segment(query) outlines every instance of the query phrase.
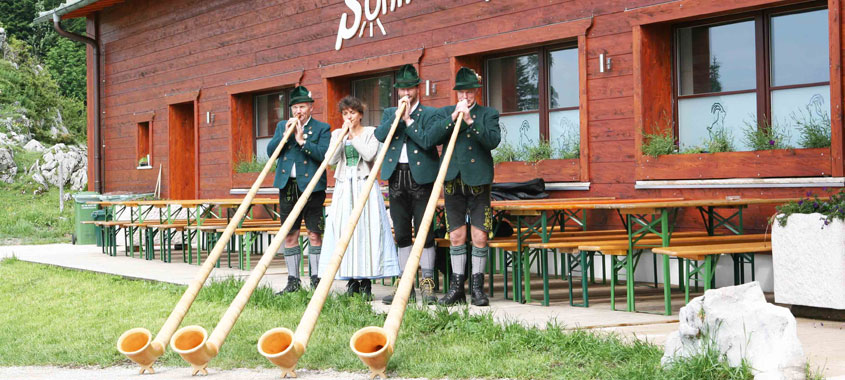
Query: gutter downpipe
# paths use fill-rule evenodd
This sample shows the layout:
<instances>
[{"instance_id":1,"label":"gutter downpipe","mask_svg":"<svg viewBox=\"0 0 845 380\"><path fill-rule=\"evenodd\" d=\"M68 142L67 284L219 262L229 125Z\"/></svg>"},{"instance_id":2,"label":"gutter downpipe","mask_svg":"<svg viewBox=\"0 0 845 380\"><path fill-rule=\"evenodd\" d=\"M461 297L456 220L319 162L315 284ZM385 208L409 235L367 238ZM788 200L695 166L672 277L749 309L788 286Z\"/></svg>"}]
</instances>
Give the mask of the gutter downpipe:
<instances>
[{"instance_id":1,"label":"gutter downpipe","mask_svg":"<svg viewBox=\"0 0 845 380\"><path fill-rule=\"evenodd\" d=\"M93 93L93 102L95 126L93 129L94 133L93 139L95 148L93 154L93 160L96 166L94 181L95 189L99 194L103 192L103 174L102 156L101 127L100 96L101 85L100 76L100 54L97 40L89 37L68 32L61 27L60 22L60 18L57 13L53 13L52 16L54 29L59 35L75 41L84 43L92 47L94 58L93 82L95 87Z\"/></svg>"}]
</instances>

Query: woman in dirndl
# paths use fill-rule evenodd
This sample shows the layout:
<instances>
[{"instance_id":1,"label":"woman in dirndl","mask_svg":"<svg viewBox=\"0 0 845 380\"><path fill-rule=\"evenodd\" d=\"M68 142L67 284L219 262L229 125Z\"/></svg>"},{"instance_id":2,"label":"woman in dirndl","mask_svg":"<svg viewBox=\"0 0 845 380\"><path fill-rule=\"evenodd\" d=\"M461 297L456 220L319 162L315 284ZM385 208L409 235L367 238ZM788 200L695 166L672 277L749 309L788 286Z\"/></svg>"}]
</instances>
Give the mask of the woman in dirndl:
<instances>
[{"instance_id":1,"label":"woman in dirndl","mask_svg":"<svg viewBox=\"0 0 845 380\"><path fill-rule=\"evenodd\" d=\"M349 125L349 132L342 143L344 148L337 150L329 160L329 165L337 165L334 173L335 185L331 203L327 210L327 215L322 252L324 256L320 259L319 276L322 277L333 257L336 245L350 218L356 202L360 197L367 196L368 200L359 219L336 276L336 279L347 280L347 295L360 294L367 299L372 299L372 280L399 275L398 254L392 237L390 220L385 208L383 196L377 183L364 195L363 188L369 175L375 174L373 166L380 144L374 135L375 127L366 127L361 125L365 105L357 98L347 95L338 104L345 126ZM332 132L330 147L340 138L340 129Z\"/></svg>"}]
</instances>

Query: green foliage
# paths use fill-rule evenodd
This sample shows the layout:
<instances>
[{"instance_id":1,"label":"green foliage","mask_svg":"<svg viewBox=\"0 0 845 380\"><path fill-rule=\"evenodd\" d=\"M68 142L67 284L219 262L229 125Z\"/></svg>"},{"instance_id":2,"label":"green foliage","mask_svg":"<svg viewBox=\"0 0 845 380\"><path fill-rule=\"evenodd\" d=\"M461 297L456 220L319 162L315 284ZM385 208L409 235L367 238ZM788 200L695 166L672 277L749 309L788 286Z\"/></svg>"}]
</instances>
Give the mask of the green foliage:
<instances>
[{"instance_id":1,"label":"green foliage","mask_svg":"<svg viewBox=\"0 0 845 380\"><path fill-rule=\"evenodd\" d=\"M451 313L445 308L421 308L408 306L398 338L401 344L389 363L388 372L390 376L440 378L597 379L748 379L747 367L732 370L717 356L682 360L669 368L660 367L662 348L636 339L632 340L608 333L596 333L582 329L567 330L561 325L550 323L543 329L525 327L514 323L498 324L490 314L471 315L467 308ZM78 366L107 366L132 364L114 349L114 342L123 331L136 327L158 328L185 290L184 286L148 281L130 280L116 276L71 270L7 259L0 262L0 302L6 306L0 317L0 344L4 349L0 359L1 366L41 365ZM275 327L295 328L312 294L304 291L283 297L275 296L271 288L259 287L253 294L212 366L219 369L271 367L267 360L255 353L255 343L263 332ZM299 368L341 370L362 372L366 369L349 349L349 337L362 326L383 326L385 315L375 313L369 304L357 296L350 297L334 294L327 299L306 354L299 360ZM242 287L244 281L229 279L204 286L182 324L213 327ZM184 361L170 349L159 360L159 365L184 367ZM55 321L74 321L72 329ZM144 297L125 297L140 293Z\"/></svg>"},{"instance_id":2,"label":"green foliage","mask_svg":"<svg viewBox=\"0 0 845 380\"><path fill-rule=\"evenodd\" d=\"M799 144L804 148L819 148L830 147L831 143L831 121L828 112L812 112L809 105L805 107L807 112L799 111L791 115L793 122L797 125L800 132L800 140Z\"/></svg>"},{"instance_id":3,"label":"green foliage","mask_svg":"<svg viewBox=\"0 0 845 380\"><path fill-rule=\"evenodd\" d=\"M21 40L29 40L33 35L33 30L31 23L36 14L36 0L5 0L0 3L0 25L6 29L8 35Z\"/></svg>"},{"instance_id":4,"label":"green foliage","mask_svg":"<svg viewBox=\"0 0 845 380\"><path fill-rule=\"evenodd\" d=\"M65 97L72 98L81 102L86 100L86 53L83 45L66 38L58 38L52 46L47 50L44 62L58 85L61 94Z\"/></svg>"},{"instance_id":5,"label":"green foliage","mask_svg":"<svg viewBox=\"0 0 845 380\"><path fill-rule=\"evenodd\" d=\"M828 196L825 200L809 191L804 199L787 203L776 207L778 215L776 218L780 226L786 226L788 217L793 214L805 214L818 213L824 215L824 225L827 225L834 220L845 220L845 188L836 193L826 189Z\"/></svg>"},{"instance_id":6,"label":"green foliage","mask_svg":"<svg viewBox=\"0 0 845 380\"><path fill-rule=\"evenodd\" d=\"M518 161L524 161L525 152L524 150L515 148L514 146L506 142L502 142L493 152L493 158L494 164L498 164L503 162Z\"/></svg>"},{"instance_id":7,"label":"green foliage","mask_svg":"<svg viewBox=\"0 0 845 380\"><path fill-rule=\"evenodd\" d=\"M656 157L660 155L677 154L677 148L675 144L675 139L670 129L662 129L662 132L658 132L654 134L643 133L643 138L642 153L647 156Z\"/></svg>"},{"instance_id":8,"label":"green foliage","mask_svg":"<svg viewBox=\"0 0 845 380\"><path fill-rule=\"evenodd\" d=\"M31 54L31 49L22 42L12 38L9 42L10 55L14 57L13 61L0 60L0 105L18 104L26 110L26 115L33 123L31 132L36 139L40 141L55 143L59 142L70 143L85 141L86 123L86 115L84 103L80 100L63 97L60 93L59 87L48 72L39 66L37 58ZM49 133L51 127L57 120L61 120L69 131L68 135L52 138Z\"/></svg>"},{"instance_id":9,"label":"green foliage","mask_svg":"<svg viewBox=\"0 0 845 380\"><path fill-rule=\"evenodd\" d=\"M553 156L553 149L550 142L541 140L538 144L533 146L527 147L525 157L526 157L525 161L532 162L537 162L542 160L551 159Z\"/></svg>"},{"instance_id":10,"label":"green foliage","mask_svg":"<svg viewBox=\"0 0 845 380\"><path fill-rule=\"evenodd\" d=\"M732 133L724 127L713 129L709 129L709 140L704 143L705 150L710 153L729 152L735 151Z\"/></svg>"},{"instance_id":11,"label":"green foliage","mask_svg":"<svg viewBox=\"0 0 845 380\"><path fill-rule=\"evenodd\" d=\"M793 148L786 143L789 141L789 134L781 127L776 124L771 126L765 120L759 124L755 118L750 122L746 122L743 131L744 138L747 145L756 151L764 150L785 149Z\"/></svg>"},{"instance_id":12,"label":"green foliage","mask_svg":"<svg viewBox=\"0 0 845 380\"><path fill-rule=\"evenodd\" d=\"M580 157L580 142L576 141L575 143L571 145L563 146L558 152L558 157L561 159L574 159Z\"/></svg>"},{"instance_id":13,"label":"green foliage","mask_svg":"<svg viewBox=\"0 0 845 380\"><path fill-rule=\"evenodd\" d=\"M261 172L268 160L267 158L259 159L253 155L249 160L243 159L238 161L235 165L235 172L240 173L256 173ZM275 173L276 164L275 161L271 167L271 173Z\"/></svg>"}]
</instances>

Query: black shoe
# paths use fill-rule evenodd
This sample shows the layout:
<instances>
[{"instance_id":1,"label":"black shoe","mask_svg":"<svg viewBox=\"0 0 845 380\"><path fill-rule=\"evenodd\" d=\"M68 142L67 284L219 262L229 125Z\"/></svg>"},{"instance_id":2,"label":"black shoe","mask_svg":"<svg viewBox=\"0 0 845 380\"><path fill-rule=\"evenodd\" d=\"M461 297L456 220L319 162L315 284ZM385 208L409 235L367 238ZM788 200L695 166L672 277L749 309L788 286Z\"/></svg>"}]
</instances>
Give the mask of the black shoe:
<instances>
[{"instance_id":1,"label":"black shoe","mask_svg":"<svg viewBox=\"0 0 845 380\"><path fill-rule=\"evenodd\" d=\"M488 297L484 294L483 290L484 286L484 273L476 273L471 276L470 283L471 303L475 306L489 306L489 301Z\"/></svg>"},{"instance_id":2,"label":"black shoe","mask_svg":"<svg viewBox=\"0 0 845 380\"><path fill-rule=\"evenodd\" d=\"M320 279L316 275L312 275L310 279L311 279L311 285L312 289L314 289L319 285Z\"/></svg>"},{"instance_id":3,"label":"black shoe","mask_svg":"<svg viewBox=\"0 0 845 380\"><path fill-rule=\"evenodd\" d=\"M433 304L437 304L437 299L434 295L434 283L433 279L429 277L424 277L420 283L421 295L422 300L425 305Z\"/></svg>"},{"instance_id":4,"label":"black shoe","mask_svg":"<svg viewBox=\"0 0 845 380\"><path fill-rule=\"evenodd\" d=\"M294 292L299 291L301 287L300 279L292 276L288 276L288 281L286 287L281 291L275 294L278 295L283 295Z\"/></svg>"},{"instance_id":5,"label":"black shoe","mask_svg":"<svg viewBox=\"0 0 845 380\"><path fill-rule=\"evenodd\" d=\"M372 283L370 279L362 279L364 280L360 280L360 292L362 296L365 300L370 301L373 299L372 294Z\"/></svg>"},{"instance_id":6,"label":"black shoe","mask_svg":"<svg viewBox=\"0 0 845 380\"><path fill-rule=\"evenodd\" d=\"M440 305L449 306L459 303L466 303L466 299L464 289L464 284L466 279L466 275L453 274L452 279L450 283L450 289L438 302Z\"/></svg>"},{"instance_id":7,"label":"black shoe","mask_svg":"<svg viewBox=\"0 0 845 380\"><path fill-rule=\"evenodd\" d=\"M393 301L395 296L395 292L392 294L384 297L382 302L386 305L391 305ZM414 302L416 301L415 296L415 291L412 287L409 299L409 304L410 302Z\"/></svg>"},{"instance_id":8,"label":"black shoe","mask_svg":"<svg viewBox=\"0 0 845 380\"><path fill-rule=\"evenodd\" d=\"M351 296L357 293L360 293L360 282L356 280L349 280L347 283L347 289L346 294L347 296Z\"/></svg>"}]
</instances>

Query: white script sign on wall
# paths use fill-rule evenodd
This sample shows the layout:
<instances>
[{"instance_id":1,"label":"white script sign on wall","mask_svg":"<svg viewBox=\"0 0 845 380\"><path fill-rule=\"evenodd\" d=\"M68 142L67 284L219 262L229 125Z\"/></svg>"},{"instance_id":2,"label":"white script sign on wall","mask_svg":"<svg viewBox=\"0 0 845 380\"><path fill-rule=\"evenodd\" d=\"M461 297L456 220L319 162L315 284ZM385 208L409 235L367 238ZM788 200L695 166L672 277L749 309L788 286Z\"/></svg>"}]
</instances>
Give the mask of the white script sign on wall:
<instances>
[{"instance_id":1,"label":"white script sign on wall","mask_svg":"<svg viewBox=\"0 0 845 380\"><path fill-rule=\"evenodd\" d=\"M339 24L335 47L336 51L341 49L343 41L355 37L356 33L358 37L362 37L369 24L369 36L373 37L374 23L378 28L383 36L387 34L379 18L379 14L386 15L388 11L392 12L401 6L409 4L412 0L389 0L389 7L388 0L373 0L371 6L371 0L363 0L363 5L357 0L345 0L345 4L349 8L349 12L344 12L341 16ZM352 25L348 26L348 17L352 17Z\"/></svg>"}]
</instances>

